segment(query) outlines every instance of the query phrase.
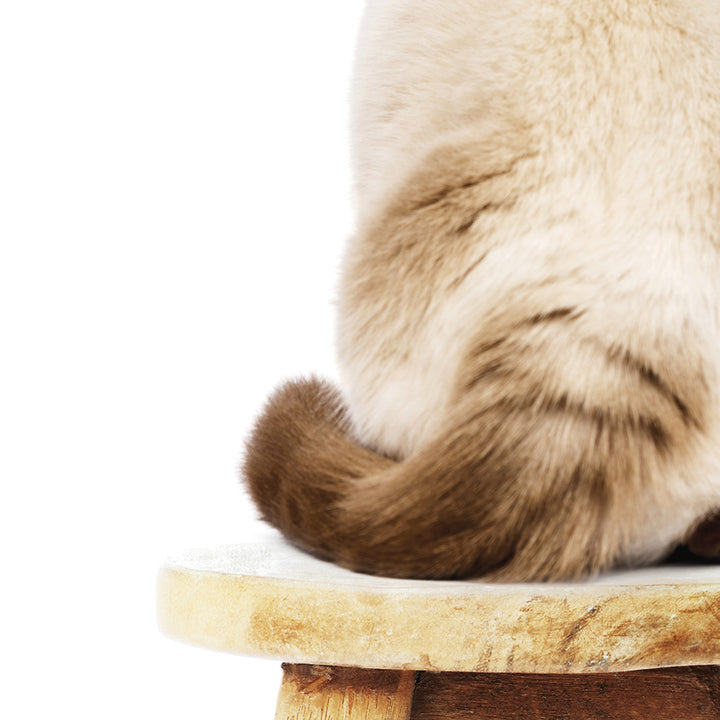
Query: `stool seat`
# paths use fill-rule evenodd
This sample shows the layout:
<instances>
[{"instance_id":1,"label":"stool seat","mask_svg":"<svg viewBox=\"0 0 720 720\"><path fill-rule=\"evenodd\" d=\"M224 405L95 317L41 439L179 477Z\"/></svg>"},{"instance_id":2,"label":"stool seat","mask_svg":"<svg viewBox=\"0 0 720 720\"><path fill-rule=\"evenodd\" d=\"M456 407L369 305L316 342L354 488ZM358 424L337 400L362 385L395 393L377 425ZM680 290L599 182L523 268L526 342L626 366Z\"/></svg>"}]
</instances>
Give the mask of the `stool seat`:
<instances>
[{"instance_id":1,"label":"stool seat","mask_svg":"<svg viewBox=\"0 0 720 720\"><path fill-rule=\"evenodd\" d=\"M720 566L671 565L609 574L586 582L555 584L489 584L478 581L418 581L381 578L353 573L307 555L281 540L186 552L168 560L158 575L157 604L159 627L168 636L208 648L302 664L438 672L575 674L627 671L676 666L720 665Z\"/></svg>"}]
</instances>

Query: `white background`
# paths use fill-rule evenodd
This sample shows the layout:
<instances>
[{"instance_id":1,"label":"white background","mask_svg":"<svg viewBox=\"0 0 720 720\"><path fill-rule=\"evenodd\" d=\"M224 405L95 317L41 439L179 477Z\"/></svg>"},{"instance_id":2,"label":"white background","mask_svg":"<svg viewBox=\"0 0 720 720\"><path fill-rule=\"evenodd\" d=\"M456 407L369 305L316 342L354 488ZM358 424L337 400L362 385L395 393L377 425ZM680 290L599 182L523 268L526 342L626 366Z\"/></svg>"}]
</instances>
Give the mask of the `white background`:
<instances>
[{"instance_id":1,"label":"white background","mask_svg":"<svg viewBox=\"0 0 720 720\"><path fill-rule=\"evenodd\" d=\"M314 371L333 377L333 293L339 256L352 228L347 105L353 45L361 2L332 0L259 2L196 0L51 1L9 0L0 5L0 426L2 567L1 582L3 675L0 716L7 718L273 718L280 663L236 657L185 646L160 636L155 623L155 576L164 556L181 549L237 542L266 534L236 478L243 440L265 396L281 378Z\"/></svg>"}]
</instances>

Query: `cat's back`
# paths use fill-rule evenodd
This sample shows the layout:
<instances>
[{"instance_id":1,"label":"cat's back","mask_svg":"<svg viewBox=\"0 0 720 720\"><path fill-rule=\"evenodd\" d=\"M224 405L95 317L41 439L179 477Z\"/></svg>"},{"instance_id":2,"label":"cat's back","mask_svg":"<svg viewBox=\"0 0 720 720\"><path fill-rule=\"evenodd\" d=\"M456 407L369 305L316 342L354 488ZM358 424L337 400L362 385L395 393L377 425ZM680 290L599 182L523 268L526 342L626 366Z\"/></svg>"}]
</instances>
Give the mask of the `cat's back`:
<instances>
[{"instance_id":1,"label":"cat's back","mask_svg":"<svg viewBox=\"0 0 720 720\"><path fill-rule=\"evenodd\" d=\"M449 0L417 3L411 0L369 1L357 58L354 118L355 154L360 212L372 208L439 138L466 126L516 124L529 130L546 172L546 186L582 174L584 187L608 199L633 197L636 207L647 196L648 202L665 206L668 196L698 195L698 186L716 171L720 130L720 4L706 0L563 0L531 1ZM661 168L665 184L657 182L657 168Z\"/></svg>"},{"instance_id":2,"label":"cat's back","mask_svg":"<svg viewBox=\"0 0 720 720\"><path fill-rule=\"evenodd\" d=\"M367 441L403 457L432 436L465 363L472 337L486 337L491 316L508 325L513 312L541 313L559 304L583 308L583 317L573 324L573 336L579 344L600 339L605 347L623 347L636 356L653 357L657 348L689 347L712 366L720 351L720 328L715 299L720 258L720 4L706 0L506 0L446 0L442 2L370 1L360 39L356 73L354 128L360 230L346 258L339 307L339 357L353 414ZM589 387L588 361L582 360L578 388ZM454 189L457 203L433 203ZM566 362L558 360L556 372L567 376ZM390 226L403 229L395 240L388 235Z\"/></svg>"}]
</instances>

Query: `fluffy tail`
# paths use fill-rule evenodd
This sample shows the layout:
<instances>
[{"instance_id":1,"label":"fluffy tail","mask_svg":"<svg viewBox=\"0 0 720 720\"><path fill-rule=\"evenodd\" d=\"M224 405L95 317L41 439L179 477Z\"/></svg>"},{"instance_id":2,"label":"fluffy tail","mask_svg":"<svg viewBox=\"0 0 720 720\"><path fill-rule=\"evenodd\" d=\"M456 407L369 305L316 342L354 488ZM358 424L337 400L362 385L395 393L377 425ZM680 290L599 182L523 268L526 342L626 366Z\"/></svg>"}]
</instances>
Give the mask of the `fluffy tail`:
<instances>
[{"instance_id":1,"label":"fluffy tail","mask_svg":"<svg viewBox=\"0 0 720 720\"><path fill-rule=\"evenodd\" d=\"M554 406L538 408L536 397L483 403L478 411L477 398L458 407L443 433L414 456L398 463L358 445L349 434L349 421L339 393L327 383L312 379L285 384L271 397L249 441L243 471L251 493L264 518L301 547L351 569L379 575L424 578L453 578L482 575L497 580L543 580L576 577L606 568L622 557L627 529L632 526L636 495L657 468L657 454L666 451L671 427L660 418L640 415L621 424L616 415L600 416L594 411L574 407L563 397Z\"/></svg>"}]
</instances>

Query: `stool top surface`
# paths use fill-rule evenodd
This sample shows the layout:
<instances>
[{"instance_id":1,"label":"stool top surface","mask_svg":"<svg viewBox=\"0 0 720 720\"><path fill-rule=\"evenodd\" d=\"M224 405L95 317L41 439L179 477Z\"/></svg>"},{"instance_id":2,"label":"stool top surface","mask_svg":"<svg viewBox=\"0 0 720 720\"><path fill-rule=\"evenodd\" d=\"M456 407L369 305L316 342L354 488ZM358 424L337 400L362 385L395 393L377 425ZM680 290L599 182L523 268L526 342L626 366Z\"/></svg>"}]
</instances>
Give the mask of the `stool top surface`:
<instances>
[{"instance_id":1,"label":"stool top surface","mask_svg":"<svg viewBox=\"0 0 720 720\"><path fill-rule=\"evenodd\" d=\"M301 663L438 671L573 673L577 672L608 672L680 665L720 664L720 565L670 565L613 573L580 583L546 584L490 584L479 581L436 581L402 580L357 574L312 557L281 540L190 551L168 559L158 575L157 602L160 629L171 637L208 648Z\"/></svg>"}]
</instances>

